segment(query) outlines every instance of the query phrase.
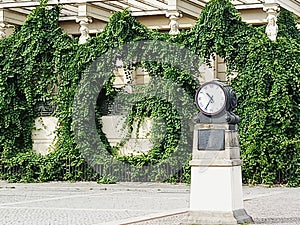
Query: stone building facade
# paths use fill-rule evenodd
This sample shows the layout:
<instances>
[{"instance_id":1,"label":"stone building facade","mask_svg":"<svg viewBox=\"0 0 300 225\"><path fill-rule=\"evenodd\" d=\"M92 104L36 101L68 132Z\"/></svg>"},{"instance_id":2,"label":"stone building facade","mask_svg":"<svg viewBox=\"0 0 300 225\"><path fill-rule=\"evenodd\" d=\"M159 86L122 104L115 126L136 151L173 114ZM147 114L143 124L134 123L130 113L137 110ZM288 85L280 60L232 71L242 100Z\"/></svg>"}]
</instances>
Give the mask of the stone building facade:
<instances>
[{"instance_id":1,"label":"stone building facade","mask_svg":"<svg viewBox=\"0 0 300 225\"><path fill-rule=\"evenodd\" d=\"M59 24L65 32L74 37L79 37L79 44L85 44L88 38L102 31L108 22L110 17L114 12L123 10L127 8L135 18L148 28L152 29L156 29L162 32L168 32L172 35L176 35L183 29L188 29L194 26L199 15L209 0L111 0L107 1L99 0L48 0L49 7L59 3L62 7ZM241 14L243 21L251 24L258 25L267 24L266 33L271 40L276 40L276 37L278 29L276 24L278 11L283 8L294 13L298 17L300 17L300 0L232 0L233 5L238 9ZM39 5L39 1L17 0L0 0L0 39L4 38L12 34L14 27L18 25L22 25L26 18L35 7ZM57 120L54 118L49 118L42 117L36 119L36 125L37 129L33 132L34 148L38 153L45 154L51 149L51 144L55 137L54 133ZM146 71L141 68L137 68L132 71L127 71L122 68L115 71L116 79L114 85L116 87L122 87L129 82L135 85L142 85L148 83L150 78ZM226 77L226 66L222 58L215 56L211 61L211 67L204 65L200 66L200 71L201 75L200 82L208 81L217 78L224 82L233 77ZM104 123L104 128L108 133L111 144L118 142L120 138L110 122L111 118L103 118ZM149 141L144 134L145 143L139 143L141 153ZM148 121L146 125L151 127L151 122ZM129 151L123 148L124 154Z\"/></svg>"}]
</instances>

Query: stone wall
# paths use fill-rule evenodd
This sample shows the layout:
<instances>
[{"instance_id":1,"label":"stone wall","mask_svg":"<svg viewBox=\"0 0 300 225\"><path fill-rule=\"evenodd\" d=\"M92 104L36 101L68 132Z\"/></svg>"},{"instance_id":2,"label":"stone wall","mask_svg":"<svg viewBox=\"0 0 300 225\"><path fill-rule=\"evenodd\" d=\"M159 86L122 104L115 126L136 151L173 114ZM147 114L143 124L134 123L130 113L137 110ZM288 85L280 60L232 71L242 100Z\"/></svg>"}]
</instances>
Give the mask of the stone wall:
<instances>
[{"instance_id":1,"label":"stone wall","mask_svg":"<svg viewBox=\"0 0 300 225\"><path fill-rule=\"evenodd\" d=\"M119 149L119 155L134 155L145 154L151 149L153 145L150 141L151 133L150 134L153 123L152 119L145 119L141 124L139 128L136 120L133 124L133 131L130 133L128 133L128 129L125 125L125 116L111 115L113 116L102 116L102 120L103 130L111 146L115 146L123 142Z\"/></svg>"}]
</instances>

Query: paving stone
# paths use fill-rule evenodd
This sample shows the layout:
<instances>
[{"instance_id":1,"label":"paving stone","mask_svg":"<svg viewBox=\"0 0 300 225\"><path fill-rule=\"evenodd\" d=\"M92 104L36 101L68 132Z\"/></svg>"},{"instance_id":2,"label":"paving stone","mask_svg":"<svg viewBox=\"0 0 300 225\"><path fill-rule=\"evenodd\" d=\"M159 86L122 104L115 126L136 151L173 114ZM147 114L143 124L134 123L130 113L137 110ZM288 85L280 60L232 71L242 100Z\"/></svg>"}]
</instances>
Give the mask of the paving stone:
<instances>
[{"instance_id":1,"label":"paving stone","mask_svg":"<svg viewBox=\"0 0 300 225\"><path fill-rule=\"evenodd\" d=\"M186 221L187 215L184 211L188 210L189 204L189 186L183 184L175 185L171 184L143 183L122 183L110 185L103 185L92 182L80 182L76 183L60 182L41 183L37 184L7 183L0 180L0 225L111 225L124 224L147 225L158 225L162 224L171 225L176 225ZM243 187L245 209L254 219L256 224L265 225L300 225L300 188L286 188L282 187L268 188L262 186L252 187Z\"/></svg>"}]
</instances>

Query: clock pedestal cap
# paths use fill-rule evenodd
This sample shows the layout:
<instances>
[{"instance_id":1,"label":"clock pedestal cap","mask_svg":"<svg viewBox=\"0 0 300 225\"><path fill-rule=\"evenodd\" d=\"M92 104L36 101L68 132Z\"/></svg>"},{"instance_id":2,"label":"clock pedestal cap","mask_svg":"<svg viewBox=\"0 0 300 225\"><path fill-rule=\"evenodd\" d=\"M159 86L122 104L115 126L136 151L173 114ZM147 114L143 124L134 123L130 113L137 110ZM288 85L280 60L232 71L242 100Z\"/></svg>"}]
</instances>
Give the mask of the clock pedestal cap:
<instances>
[{"instance_id":1,"label":"clock pedestal cap","mask_svg":"<svg viewBox=\"0 0 300 225\"><path fill-rule=\"evenodd\" d=\"M195 119L193 138L192 160L190 161L191 169L191 182L190 209L188 218L186 224L200 225L208 224L212 225L227 224L233 224L250 223L254 221L246 212L243 205L242 182L240 151L238 138L237 125L239 118L230 111L227 105L231 100L229 96L223 110L219 110L219 114L209 115L200 112ZM235 119L233 120L228 119L228 115L234 115ZM214 94L213 99L218 98ZM205 108L208 103L204 102ZM209 97L206 101L211 101Z\"/></svg>"}]
</instances>

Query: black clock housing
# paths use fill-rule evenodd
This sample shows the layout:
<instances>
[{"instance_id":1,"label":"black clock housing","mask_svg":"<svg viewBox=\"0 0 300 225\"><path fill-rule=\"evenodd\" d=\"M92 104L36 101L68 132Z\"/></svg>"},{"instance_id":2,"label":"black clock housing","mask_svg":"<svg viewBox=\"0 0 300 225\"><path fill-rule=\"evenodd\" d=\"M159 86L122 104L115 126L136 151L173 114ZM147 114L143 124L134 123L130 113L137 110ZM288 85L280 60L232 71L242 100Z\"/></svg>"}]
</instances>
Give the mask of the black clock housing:
<instances>
[{"instance_id":1,"label":"black clock housing","mask_svg":"<svg viewBox=\"0 0 300 225\"><path fill-rule=\"evenodd\" d=\"M241 120L238 116L233 113L233 111L237 106L237 96L234 90L228 85L224 83L217 80L212 81L208 82L200 86L196 93L195 97L196 101L195 100L197 107L198 107L200 112L198 114L194 119L195 122L198 123L202 122L207 123L223 123L236 124ZM214 113L208 113L201 109L197 100L199 93L202 89L204 86L211 84L212 84L220 86L224 92L225 97L224 102L225 105L219 110Z\"/></svg>"}]
</instances>

